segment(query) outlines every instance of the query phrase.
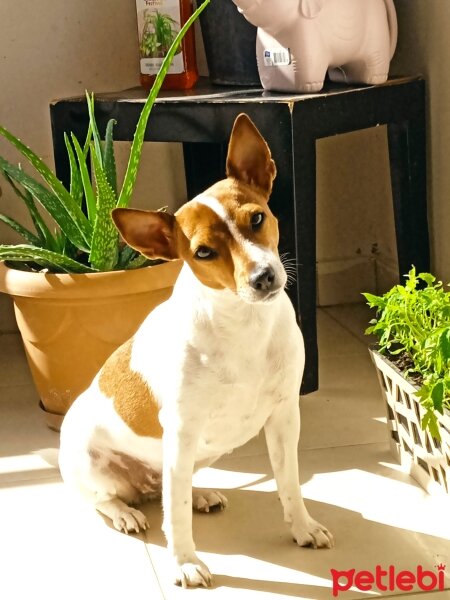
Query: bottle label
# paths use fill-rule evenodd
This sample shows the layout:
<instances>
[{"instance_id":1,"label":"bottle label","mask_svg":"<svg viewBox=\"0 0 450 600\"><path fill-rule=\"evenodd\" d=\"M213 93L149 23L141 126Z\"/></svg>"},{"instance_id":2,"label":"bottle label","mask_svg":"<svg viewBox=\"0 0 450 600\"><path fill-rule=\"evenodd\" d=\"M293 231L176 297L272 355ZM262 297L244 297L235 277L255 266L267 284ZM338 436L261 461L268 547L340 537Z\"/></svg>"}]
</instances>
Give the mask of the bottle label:
<instances>
[{"instance_id":1,"label":"bottle label","mask_svg":"<svg viewBox=\"0 0 450 600\"><path fill-rule=\"evenodd\" d=\"M136 0L140 58L141 74L156 75L172 43L180 29L181 18L179 0ZM170 74L184 73L184 64L181 44L178 52L174 57L168 72Z\"/></svg>"},{"instance_id":2,"label":"bottle label","mask_svg":"<svg viewBox=\"0 0 450 600\"><path fill-rule=\"evenodd\" d=\"M271 49L264 49L264 66L288 66L291 62L291 54L289 48L278 47Z\"/></svg>"}]
</instances>

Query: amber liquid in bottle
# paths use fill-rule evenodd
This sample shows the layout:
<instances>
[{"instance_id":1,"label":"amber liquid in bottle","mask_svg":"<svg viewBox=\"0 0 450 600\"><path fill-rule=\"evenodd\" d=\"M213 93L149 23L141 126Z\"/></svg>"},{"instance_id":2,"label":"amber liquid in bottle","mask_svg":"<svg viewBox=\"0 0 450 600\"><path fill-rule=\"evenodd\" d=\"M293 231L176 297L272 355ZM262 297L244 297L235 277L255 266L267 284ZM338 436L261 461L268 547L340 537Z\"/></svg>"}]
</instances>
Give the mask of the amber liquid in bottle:
<instances>
[{"instance_id":1,"label":"amber liquid in bottle","mask_svg":"<svg viewBox=\"0 0 450 600\"><path fill-rule=\"evenodd\" d=\"M136 0L138 10L138 17L139 39L141 55L141 69L140 80L143 87L149 89L155 80L158 69L156 64L151 69L154 73L148 73L145 56L152 53L150 48L152 41L151 36L156 33L157 25L149 11L158 11L158 18L164 17L165 4L164 0ZM168 72L161 89L170 90L183 90L192 88L198 79L198 73L196 61L194 26L191 26L181 43L181 53L176 54L172 66L177 59L179 72L174 73ZM193 13L192 0L178 0L180 20L176 27L177 32ZM139 15L139 8L141 8L141 15ZM148 40L147 45L144 43Z\"/></svg>"}]
</instances>

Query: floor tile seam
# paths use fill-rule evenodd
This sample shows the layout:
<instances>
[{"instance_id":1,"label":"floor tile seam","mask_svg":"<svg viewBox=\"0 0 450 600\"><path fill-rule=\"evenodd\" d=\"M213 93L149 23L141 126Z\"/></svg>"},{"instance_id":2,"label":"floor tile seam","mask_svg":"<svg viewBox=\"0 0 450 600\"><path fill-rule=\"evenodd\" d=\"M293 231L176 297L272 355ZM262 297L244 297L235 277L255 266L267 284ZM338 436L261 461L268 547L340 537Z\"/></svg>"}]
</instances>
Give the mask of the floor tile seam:
<instances>
[{"instance_id":1,"label":"floor tile seam","mask_svg":"<svg viewBox=\"0 0 450 600\"><path fill-rule=\"evenodd\" d=\"M333 321L348 333L363 347L367 348L370 344L368 338L368 343L366 344L351 330L328 310L327 308L323 307L322 308L323 312Z\"/></svg>"},{"instance_id":2,"label":"floor tile seam","mask_svg":"<svg viewBox=\"0 0 450 600\"><path fill-rule=\"evenodd\" d=\"M307 447L299 446L299 451L302 452L306 451L325 450L329 450L343 448L356 447L367 446L379 444L383 445L387 442L383 441L379 441L365 442L336 444L328 446ZM260 456L268 456L267 452L254 451L256 452L248 452L244 454L238 454L235 456L228 456L224 455L220 458L233 459L250 458Z\"/></svg>"},{"instance_id":3,"label":"floor tile seam","mask_svg":"<svg viewBox=\"0 0 450 600\"><path fill-rule=\"evenodd\" d=\"M351 443L335 444L328 446L306 447L300 445L299 451L303 452L308 451L331 450L335 450L343 448L360 447L360 448L379 444L383 445L388 444L389 440L386 441L388 442L382 441L361 442L355 443Z\"/></svg>"},{"instance_id":4,"label":"floor tile seam","mask_svg":"<svg viewBox=\"0 0 450 600\"><path fill-rule=\"evenodd\" d=\"M145 539L143 540L146 552L148 557L157 583L159 588L161 598L164 600L171 600L165 594L157 571L154 564L150 550L151 545L152 544L148 543Z\"/></svg>"},{"instance_id":5,"label":"floor tile seam","mask_svg":"<svg viewBox=\"0 0 450 600\"><path fill-rule=\"evenodd\" d=\"M300 453L309 452L319 451L326 450L336 450L342 448L353 448L372 446L380 445L381 446L386 446L388 449L388 442L380 441L378 442L371 442L363 443L347 444L336 446L327 446L315 448L302 448L300 445L299 451ZM246 458L268 457L268 451L264 452L260 452L250 453L243 455L230 456L224 455L217 461L219 462L220 460L233 461L240 460ZM216 463L215 462L212 466L213 469Z\"/></svg>"},{"instance_id":6,"label":"floor tile seam","mask_svg":"<svg viewBox=\"0 0 450 600\"><path fill-rule=\"evenodd\" d=\"M324 450L322 449L330 450L334 449L355 447L367 446L386 445L387 448L388 446L388 439L385 440L387 441L380 441L363 443L357 442L359 443L354 443L346 444L342 446L338 445L339 446L328 446L321 448L314 448L308 449L313 451L316 450Z\"/></svg>"},{"instance_id":7,"label":"floor tile seam","mask_svg":"<svg viewBox=\"0 0 450 600\"><path fill-rule=\"evenodd\" d=\"M14 487L13 485L9 485L15 483L20 484L20 487L24 486L27 484L33 485L45 482L48 483L55 482L59 483L63 483L61 476L55 468L55 475L42 476L19 478L21 477L17 477L11 478L7 477L3 479L0 473L0 490L7 488Z\"/></svg>"}]
</instances>

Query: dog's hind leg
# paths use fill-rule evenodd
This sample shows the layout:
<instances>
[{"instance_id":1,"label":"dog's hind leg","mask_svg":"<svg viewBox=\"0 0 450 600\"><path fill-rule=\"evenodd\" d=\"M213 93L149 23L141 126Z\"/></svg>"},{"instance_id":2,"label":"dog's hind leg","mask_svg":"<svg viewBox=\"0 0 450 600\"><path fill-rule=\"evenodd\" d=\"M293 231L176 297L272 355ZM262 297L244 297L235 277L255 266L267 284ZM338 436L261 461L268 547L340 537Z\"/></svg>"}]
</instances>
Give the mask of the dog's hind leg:
<instances>
[{"instance_id":1,"label":"dog's hind leg","mask_svg":"<svg viewBox=\"0 0 450 600\"><path fill-rule=\"evenodd\" d=\"M90 503L99 512L111 519L113 525L117 530L128 533L147 529L148 523L143 513L129 505L136 505L140 500L160 496L161 488L161 473L149 467L137 459L110 449L97 447L84 443L66 443L73 441L66 437L62 437L62 441L59 459L61 474L67 486L78 492L82 498Z\"/></svg>"},{"instance_id":2,"label":"dog's hind leg","mask_svg":"<svg viewBox=\"0 0 450 600\"><path fill-rule=\"evenodd\" d=\"M194 510L207 513L220 511L227 507L228 501L226 497L221 492L214 490L197 488L193 488L192 493L192 505ZM197 470L211 466L215 461L219 459L221 455L220 455L207 459L205 459L195 464L194 470L197 471Z\"/></svg>"},{"instance_id":3,"label":"dog's hind leg","mask_svg":"<svg viewBox=\"0 0 450 600\"><path fill-rule=\"evenodd\" d=\"M142 530L146 530L149 526L145 515L140 511L127 505L127 504L115 496L114 498L102 502L96 503L95 508L100 512L112 520L114 527L118 530L128 534L133 531L137 533Z\"/></svg>"},{"instance_id":4,"label":"dog's hind leg","mask_svg":"<svg viewBox=\"0 0 450 600\"><path fill-rule=\"evenodd\" d=\"M215 512L223 510L228 505L228 500L221 492L217 491L194 488L192 501L193 509L199 512Z\"/></svg>"}]
</instances>

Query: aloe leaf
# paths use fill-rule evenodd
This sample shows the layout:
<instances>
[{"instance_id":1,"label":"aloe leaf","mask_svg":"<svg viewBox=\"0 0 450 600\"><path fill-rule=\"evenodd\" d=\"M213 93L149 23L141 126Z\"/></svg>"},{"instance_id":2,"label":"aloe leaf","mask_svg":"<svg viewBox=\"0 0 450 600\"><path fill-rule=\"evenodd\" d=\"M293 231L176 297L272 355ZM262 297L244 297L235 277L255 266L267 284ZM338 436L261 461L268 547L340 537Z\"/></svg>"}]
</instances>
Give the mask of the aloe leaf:
<instances>
[{"instance_id":1,"label":"aloe leaf","mask_svg":"<svg viewBox=\"0 0 450 600\"><path fill-rule=\"evenodd\" d=\"M83 153L85 160L89 151L90 145L92 138L92 130L91 123L89 123L89 125L85 141L83 148Z\"/></svg>"},{"instance_id":2,"label":"aloe leaf","mask_svg":"<svg viewBox=\"0 0 450 600\"><path fill-rule=\"evenodd\" d=\"M115 156L114 152L113 133L113 129L116 122L114 119L110 119L107 124L105 136L105 141L103 145L103 168L108 181L111 187L117 196L117 180Z\"/></svg>"},{"instance_id":3,"label":"aloe leaf","mask_svg":"<svg viewBox=\"0 0 450 600\"><path fill-rule=\"evenodd\" d=\"M11 164L0 156L0 169L6 173L13 179L30 192L35 199L42 204L45 209L53 218L60 228L75 245L80 249L87 252L90 250L90 244L86 243L84 232L80 230L76 223L73 221L72 217L64 203L54 194L18 167ZM86 221L91 229L91 225Z\"/></svg>"},{"instance_id":4,"label":"aloe leaf","mask_svg":"<svg viewBox=\"0 0 450 600\"><path fill-rule=\"evenodd\" d=\"M141 254L140 254L131 260L130 260L127 266L127 270L131 270L141 268L147 265L152 264L152 261L145 256Z\"/></svg>"},{"instance_id":5,"label":"aloe leaf","mask_svg":"<svg viewBox=\"0 0 450 600\"><path fill-rule=\"evenodd\" d=\"M129 203L134 187L136 179L145 132L147 124L151 111L173 58L176 53L185 34L197 18L210 2L210 0L205 0L193 13L178 33L162 63L140 115L132 143L129 159L122 187L117 204L118 207L127 207Z\"/></svg>"},{"instance_id":6,"label":"aloe leaf","mask_svg":"<svg viewBox=\"0 0 450 600\"><path fill-rule=\"evenodd\" d=\"M75 135L72 133L72 140L77 157L79 166L81 179L82 181L86 203L87 210L90 223L94 223L96 215L96 200L87 165L87 159Z\"/></svg>"},{"instance_id":7,"label":"aloe leaf","mask_svg":"<svg viewBox=\"0 0 450 600\"><path fill-rule=\"evenodd\" d=\"M6 173L2 171L5 178L11 186L18 197L22 199L26 205L40 240L40 246L51 250L56 250L56 243L48 227L36 206L33 197L29 191L25 189L23 191L16 185L14 180Z\"/></svg>"},{"instance_id":8,"label":"aloe leaf","mask_svg":"<svg viewBox=\"0 0 450 600\"><path fill-rule=\"evenodd\" d=\"M64 139L69 159L70 167L70 194L77 204L81 207L83 198L83 185L80 172L70 140L66 133L64 133Z\"/></svg>"},{"instance_id":9,"label":"aloe leaf","mask_svg":"<svg viewBox=\"0 0 450 600\"><path fill-rule=\"evenodd\" d=\"M101 150L101 141L97 125L95 118L94 109L94 94L90 95L86 90L86 97L88 109L89 117L89 125L92 132L92 136L95 147L100 164L103 167L102 155Z\"/></svg>"},{"instance_id":10,"label":"aloe leaf","mask_svg":"<svg viewBox=\"0 0 450 600\"><path fill-rule=\"evenodd\" d=\"M0 135L4 136L33 166L41 175L50 187L58 201L61 207L71 220L74 226L79 232L84 242L84 246L89 247L90 239L92 232L92 227L80 208L73 199L68 191L44 162L29 148L2 126L0 126ZM75 228L71 227L72 232Z\"/></svg>"},{"instance_id":11,"label":"aloe leaf","mask_svg":"<svg viewBox=\"0 0 450 600\"><path fill-rule=\"evenodd\" d=\"M128 268L129 262L136 257L136 250L125 244L121 249L119 253L119 258L116 267L118 269L124 269Z\"/></svg>"},{"instance_id":12,"label":"aloe leaf","mask_svg":"<svg viewBox=\"0 0 450 600\"><path fill-rule=\"evenodd\" d=\"M38 237L15 220L5 215L0 214L0 222L2 222L9 226L28 242L28 243L36 246L40 246L41 241Z\"/></svg>"},{"instance_id":13,"label":"aloe leaf","mask_svg":"<svg viewBox=\"0 0 450 600\"><path fill-rule=\"evenodd\" d=\"M89 259L90 263L97 269L103 271L107 271L111 270L116 266L118 259L118 231L115 226L111 216L111 211L115 206L117 201L117 197L110 185L103 170L94 145L92 145L91 152L96 183L97 195L97 213L92 240L91 251Z\"/></svg>"},{"instance_id":14,"label":"aloe leaf","mask_svg":"<svg viewBox=\"0 0 450 600\"><path fill-rule=\"evenodd\" d=\"M71 273L80 273L95 272L95 270L68 257L45 249L23 244L19 245L0 245L0 261L4 261L9 260L13 261L28 262L32 261L45 266L52 265L56 270Z\"/></svg>"}]
</instances>

